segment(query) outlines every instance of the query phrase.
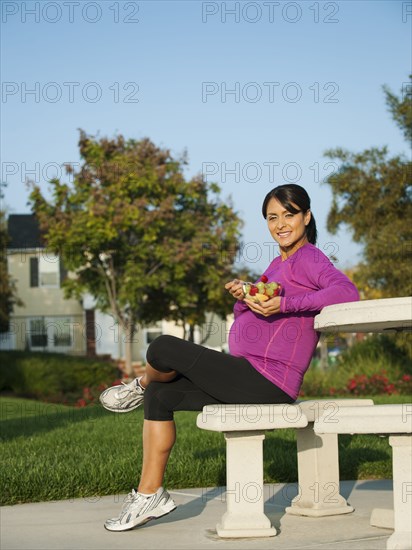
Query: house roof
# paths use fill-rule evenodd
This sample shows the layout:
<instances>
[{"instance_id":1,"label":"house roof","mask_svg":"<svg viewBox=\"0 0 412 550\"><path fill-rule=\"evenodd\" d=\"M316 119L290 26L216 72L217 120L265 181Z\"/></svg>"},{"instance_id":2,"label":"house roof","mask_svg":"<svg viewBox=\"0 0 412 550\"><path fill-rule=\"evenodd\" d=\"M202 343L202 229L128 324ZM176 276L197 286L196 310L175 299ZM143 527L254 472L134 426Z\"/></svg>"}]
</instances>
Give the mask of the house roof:
<instances>
[{"instance_id":1,"label":"house roof","mask_svg":"<svg viewBox=\"0 0 412 550\"><path fill-rule=\"evenodd\" d=\"M38 221L34 214L10 214L8 218L8 228L9 242L7 246L8 249L23 249L44 248L44 244L42 240Z\"/></svg>"}]
</instances>

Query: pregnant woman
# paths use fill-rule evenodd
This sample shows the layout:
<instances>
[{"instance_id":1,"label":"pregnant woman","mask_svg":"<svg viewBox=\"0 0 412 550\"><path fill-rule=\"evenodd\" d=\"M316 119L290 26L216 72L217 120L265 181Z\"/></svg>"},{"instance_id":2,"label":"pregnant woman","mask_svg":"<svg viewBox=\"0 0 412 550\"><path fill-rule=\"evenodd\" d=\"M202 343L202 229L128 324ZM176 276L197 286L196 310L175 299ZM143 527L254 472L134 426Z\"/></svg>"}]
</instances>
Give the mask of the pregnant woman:
<instances>
[{"instance_id":1,"label":"pregnant woman","mask_svg":"<svg viewBox=\"0 0 412 550\"><path fill-rule=\"evenodd\" d=\"M138 487L129 494L118 517L106 521L105 528L112 531L128 530L171 512L176 506L169 494L162 486L164 474L170 453L176 439L176 431L173 416L175 411L201 411L206 404L272 404L293 403L296 399L320 336L314 329L314 318L324 306L359 300L359 294L353 283L315 246L317 234L315 219L311 211L310 199L305 189L295 184L279 185L268 193L263 201L262 212L271 235L279 246L280 255L273 260L263 274L268 280L281 283L281 294L259 304L245 297L242 281L234 279L224 286L236 301L234 307L234 321L229 334L229 354L221 353L175 337L164 335L154 340L148 348L145 374L131 383L112 387L104 391L100 397L103 406L113 412L129 412L144 404L143 447L143 463Z\"/></svg>"}]
</instances>

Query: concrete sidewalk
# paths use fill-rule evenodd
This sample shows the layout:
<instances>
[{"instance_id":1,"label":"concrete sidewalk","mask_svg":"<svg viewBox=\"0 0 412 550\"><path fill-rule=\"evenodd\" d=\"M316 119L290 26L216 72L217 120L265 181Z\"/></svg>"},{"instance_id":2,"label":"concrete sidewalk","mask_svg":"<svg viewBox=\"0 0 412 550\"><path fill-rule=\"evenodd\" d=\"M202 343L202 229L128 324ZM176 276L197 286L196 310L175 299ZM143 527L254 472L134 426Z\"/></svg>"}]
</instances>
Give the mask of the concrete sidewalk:
<instances>
[{"instance_id":1,"label":"concrete sidewalk","mask_svg":"<svg viewBox=\"0 0 412 550\"><path fill-rule=\"evenodd\" d=\"M216 534L215 527L226 508L224 488L179 490L170 492L178 507L170 514L131 531L116 533L106 531L103 526L105 519L118 515L124 495L0 507L1 534L0 545L1 550L64 550L107 550L125 549L161 550L187 549L262 550L268 549L377 550L386 549L386 540L393 531L370 526L369 519L373 508L393 508L392 482L387 480L341 482L341 493L356 510L350 514L320 518L301 517L285 514L284 510L296 493L296 484L277 484L265 486L265 511L278 531L276 537L247 539L221 539Z\"/></svg>"}]
</instances>

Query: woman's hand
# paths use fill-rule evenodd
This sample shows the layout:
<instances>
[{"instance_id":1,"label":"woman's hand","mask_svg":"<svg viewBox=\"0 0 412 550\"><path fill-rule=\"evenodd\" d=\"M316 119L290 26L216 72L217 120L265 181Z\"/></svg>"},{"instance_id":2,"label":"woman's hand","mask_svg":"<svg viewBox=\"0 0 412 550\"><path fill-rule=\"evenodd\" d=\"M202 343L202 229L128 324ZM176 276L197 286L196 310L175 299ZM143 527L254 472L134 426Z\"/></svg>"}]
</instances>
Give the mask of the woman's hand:
<instances>
[{"instance_id":1,"label":"woman's hand","mask_svg":"<svg viewBox=\"0 0 412 550\"><path fill-rule=\"evenodd\" d=\"M261 315L265 317L278 313L280 313L280 308L281 298L280 296L276 296L264 302L256 303L249 299L245 299L244 301L252 311Z\"/></svg>"},{"instance_id":2,"label":"woman's hand","mask_svg":"<svg viewBox=\"0 0 412 550\"><path fill-rule=\"evenodd\" d=\"M225 289L229 290L230 294L235 298L238 300L242 300L245 296L244 292L243 291L243 281L236 279L233 280L225 284Z\"/></svg>"}]
</instances>

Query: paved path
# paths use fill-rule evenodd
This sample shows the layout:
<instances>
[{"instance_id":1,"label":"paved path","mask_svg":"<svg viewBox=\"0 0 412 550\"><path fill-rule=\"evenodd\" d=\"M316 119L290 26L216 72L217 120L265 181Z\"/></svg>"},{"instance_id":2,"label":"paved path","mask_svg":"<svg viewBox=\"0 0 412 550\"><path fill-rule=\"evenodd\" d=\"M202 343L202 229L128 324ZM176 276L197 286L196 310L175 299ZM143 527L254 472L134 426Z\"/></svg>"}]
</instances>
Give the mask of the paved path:
<instances>
[{"instance_id":1,"label":"paved path","mask_svg":"<svg viewBox=\"0 0 412 550\"><path fill-rule=\"evenodd\" d=\"M118 515L124 495L111 496L0 507L1 534L0 545L1 550L117 550L203 549L226 550L309 549L316 550L385 550L386 540L393 531L370 526L369 519L373 508L392 508L392 482L387 480L352 481L341 483L341 493L356 510L350 514L320 518L311 518L292 516L284 513L284 509L296 493L296 484L265 485L266 497L265 511L278 531L276 537L248 539L221 539L216 535L215 526L225 510L224 489L193 489L170 491L178 507L174 512L134 530L121 533L108 532L103 528L104 519Z\"/></svg>"}]
</instances>

